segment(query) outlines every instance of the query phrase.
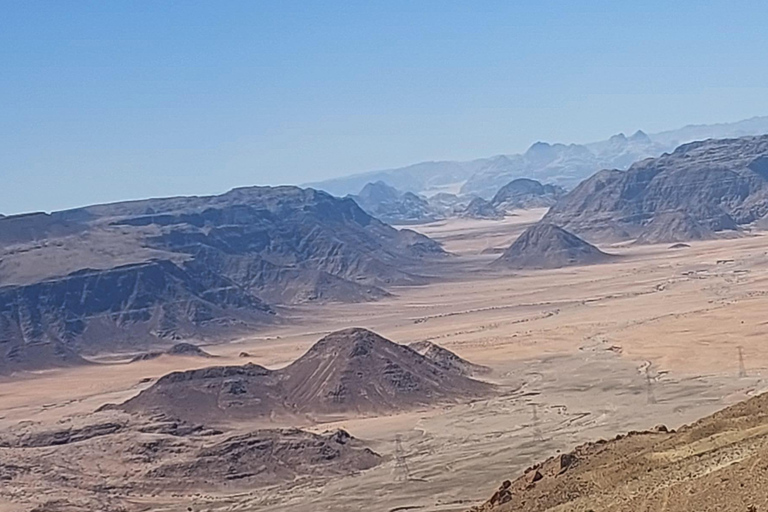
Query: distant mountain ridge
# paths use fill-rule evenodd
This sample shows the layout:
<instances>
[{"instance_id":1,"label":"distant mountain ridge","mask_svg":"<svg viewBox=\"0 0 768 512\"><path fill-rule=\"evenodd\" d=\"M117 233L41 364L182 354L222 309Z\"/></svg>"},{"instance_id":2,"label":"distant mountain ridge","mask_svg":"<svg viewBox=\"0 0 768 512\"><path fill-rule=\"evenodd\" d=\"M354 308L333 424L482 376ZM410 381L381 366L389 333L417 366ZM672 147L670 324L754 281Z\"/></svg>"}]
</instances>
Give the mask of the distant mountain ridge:
<instances>
[{"instance_id":1,"label":"distant mountain ridge","mask_svg":"<svg viewBox=\"0 0 768 512\"><path fill-rule=\"evenodd\" d=\"M768 115L736 122L707 125L690 125L679 129L650 134L638 130L632 135L617 134L607 140L586 144L549 144L541 141L534 144L523 154L501 155L468 161L441 161L423 162L400 168L367 172L313 183L308 185L339 196L358 193L367 183L381 181L399 190L428 195L443 191L480 196L488 200L505 184L517 178L530 178L564 187L571 188L601 169L626 169L636 161L673 151L679 145L698 140L732 138L768 133Z\"/></svg>"}]
</instances>

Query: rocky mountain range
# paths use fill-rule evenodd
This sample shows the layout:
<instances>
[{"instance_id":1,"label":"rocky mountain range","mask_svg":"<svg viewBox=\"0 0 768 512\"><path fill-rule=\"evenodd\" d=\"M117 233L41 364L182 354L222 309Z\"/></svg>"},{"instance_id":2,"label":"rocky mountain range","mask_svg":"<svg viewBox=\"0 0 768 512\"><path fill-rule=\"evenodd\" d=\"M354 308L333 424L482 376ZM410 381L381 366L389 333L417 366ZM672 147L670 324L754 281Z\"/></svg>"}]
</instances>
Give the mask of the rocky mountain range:
<instances>
[{"instance_id":1,"label":"rocky mountain range","mask_svg":"<svg viewBox=\"0 0 768 512\"><path fill-rule=\"evenodd\" d=\"M136 347L180 338L217 336L250 330L266 322L279 321L279 306L309 301L348 301L373 300L386 295L388 285L424 282L415 269L427 261L445 254L437 243L410 230L396 230L365 213L352 199L338 199L324 192L294 187L254 187L233 190L220 196L155 199L93 206L55 213L11 216L0 219L0 358L8 358L19 346L53 341L84 352Z\"/></svg>"},{"instance_id":2,"label":"rocky mountain range","mask_svg":"<svg viewBox=\"0 0 768 512\"><path fill-rule=\"evenodd\" d=\"M736 234L737 227L761 220L768 212L768 135L735 139L709 140L682 145L670 154L637 162L626 171L604 170L587 179L552 207L542 221L560 226L592 241L615 241L633 239L646 243L666 243Z\"/></svg>"},{"instance_id":3,"label":"rocky mountain range","mask_svg":"<svg viewBox=\"0 0 768 512\"><path fill-rule=\"evenodd\" d=\"M551 144L544 142L536 142L524 154L502 155L468 161L442 161L424 162L401 168L369 172L314 183L309 185L340 196L358 193L367 183L381 181L400 190L431 196L439 191L481 196L490 200L500 187L517 178L529 178L562 186L569 189L601 169L626 169L635 162L648 157L658 157L682 144L698 140L732 138L768 133L768 116L754 118L737 122L709 125L690 125L680 129L651 134L638 131L632 135L617 134L607 140L586 144Z\"/></svg>"},{"instance_id":4,"label":"rocky mountain range","mask_svg":"<svg viewBox=\"0 0 768 512\"><path fill-rule=\"evenodd\" d=\"M302 356L285 368L274 370L251 364L240 366L215 367L172 373L161 378L153 385L117 408L132 413L153 414L160 413L184 419L205 419L212 422L233 418L245 419L346 414L387 413L426 405L479 397L492 392L494 386L469 378L453 367L439 364L404 345L396 344L366 329L347 329L323 337Z\"/></svg>"}]
</instances>

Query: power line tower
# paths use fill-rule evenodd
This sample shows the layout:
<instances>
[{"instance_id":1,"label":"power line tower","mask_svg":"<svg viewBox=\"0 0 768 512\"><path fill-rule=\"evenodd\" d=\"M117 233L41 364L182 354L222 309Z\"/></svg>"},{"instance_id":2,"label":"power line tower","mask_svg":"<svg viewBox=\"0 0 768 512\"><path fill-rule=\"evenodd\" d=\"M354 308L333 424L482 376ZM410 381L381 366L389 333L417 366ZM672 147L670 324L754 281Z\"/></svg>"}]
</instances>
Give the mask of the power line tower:
<instances>
[{"instance_id":1,"label":"power line tower","mask_svg":"<svg viewBox=\"0 0 768 512\"><path fill-rule=\"evenodd\" d=\"M739 378L746 378L747 376L743 355L743 348L740 346L738 346L739 366Z\"/></svg>"},{"instance_id":2,"label":"power line tower","mask_svg":"<svg viewBox=\"0 0 768 512\"><path fill-rule=\"evenodd\" d=\"M645 369L646 382L647 394L647 404L656 404L657 402L653 389L653 382L650 371L652 365L648 364Z\"/></svg>"},{"instance_id":3,"label":"power line tower","mask_svg":"<svg viewBox=\"0 0 768 512\"><path fill-rule=\"evenodd\" d=\"M405 453L402 446L401 436L396 434L395 441L395 479L398 480L406 481L410 480L410 474L406 459Z\"/></svg>"}]
</instances>

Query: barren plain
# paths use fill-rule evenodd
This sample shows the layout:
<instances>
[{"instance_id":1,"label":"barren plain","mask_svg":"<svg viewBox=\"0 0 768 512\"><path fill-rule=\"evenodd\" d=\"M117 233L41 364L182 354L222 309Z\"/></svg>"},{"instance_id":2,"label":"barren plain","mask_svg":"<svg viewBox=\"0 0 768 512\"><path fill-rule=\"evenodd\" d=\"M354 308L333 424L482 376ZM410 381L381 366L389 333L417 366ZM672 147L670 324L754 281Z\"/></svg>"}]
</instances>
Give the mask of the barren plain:
<instances>
[{"instance_id":1,"label":"barren plain","mask_svg":"<svg viewBox=\"0 0 768 512\"><path fill-rule=\"evenodd\" d=\"M130 504L130 509L170 511L461 511L488 498L503 477L514 476L533 463L587 441L662 424L674 429L764 390L768 355L768 324L764 314L768 300L768 238L759 232L738 239L691 242L689 247L601 245L603 251L620 256L605 264L540 271L495 271L487 266L520 232L543 215L545 210L532 210L499 221L459 219L416 227L456 255L435 269L430 285L394 288L394 295L376 302L292 307L284 312L288 320L248 338L203 348L218 359L165 356L129 364L107 357L95 365L14 376L0 381L0 431L77 423L106 403L126 400L167 372L204 366L251 362L275 369L291 363L326 333L353 326L369 328L398 343L431 340L472 362L491 367L494 372L481 378L499 384L499 395L469 403L386 416L325 418L296 426L316 432L342 427L385 458L383 463L350 476L298 480L292 484L247 490L153 489L131 488L131 476L94 444L68 452L2 451L12 464L33 467L40 478L1 481L0 512L28 511L52 502L87 503L101 493ZM290 425L248 423L225 425L233 431Z\"/></svg>"}]
</instances>

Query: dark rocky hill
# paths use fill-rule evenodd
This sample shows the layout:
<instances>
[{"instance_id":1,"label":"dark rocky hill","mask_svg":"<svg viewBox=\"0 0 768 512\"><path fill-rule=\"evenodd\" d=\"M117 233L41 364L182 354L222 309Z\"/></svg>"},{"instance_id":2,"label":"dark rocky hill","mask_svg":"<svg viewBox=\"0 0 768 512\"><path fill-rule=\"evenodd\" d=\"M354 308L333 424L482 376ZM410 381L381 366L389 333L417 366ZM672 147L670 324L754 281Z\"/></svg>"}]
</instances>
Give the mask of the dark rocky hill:
<instances>
[{"instance_id":1,"label":"dark rocky hill","mask_svg":"<svg viewBox=\"0 0 768 512\"><path fill-rule=\"evenodd\" d=\"M491 200L491 204L496 208L503 211L507 211L517 209L524 209L546 207L550 207L561 197L565 195L565 190L557 185L543 184L536 180L524 178L520 178L512 181L501 188Z\"/></svg>"},{"instance_id":2,"label":"dark rocky hill","mask_svg":"<svg viewBox=\"0 0 768 512\"><path fill-rule=\"evenodd\" d=\"M406 346L396 344L366 329L349 329L325 336L292 364L280 370L271 370L255 365L210 368L172 373L163 377L150 387L118 407L129 412L160 413L185 419L202 418L212 421L228 418L261 418L318 415L383 413L483 396L493 391L493 386L467 377L437 363Z\"/></svg>"},{"instance_id":3,"label":"dark rocky hill","mask_svg":"<svg viewBox=\"0 0 768 512\"><path fill-rule=\"evenodd\" d=\"M178 343L164 351L154 351L141 354L134 356L131 360L131 362L151 360L164 356L201 357L204 358L210 358L215 357L197 346L190 343Z\"/></svg>"},{"instance_id":4,"label":"dark rocky hill","mask_svg":"<svg viewBox=\"0 0 768 512\"><path fill-rule=\"evenodd\" d=\"M401 192L381 181L366 184L359 194L351 197L365 211L374 217L384 222L394 224L424 223L433 221L441 217L426 199L411 192Z\"/></svg>"},{"instance_id":5,"label":"dark rocky hill","mask_svg":"<svg viewBox=\"0 0 768 512\"><path fill-rule=\"evenodd\" d=\"M326 193L292 187L254 187L234 190L220 196L167 198L101 205L60 212L0 218L0 345L10 347L25 343L58 341L78 350L130 349L164 340L219 337L253 329L275 318L276 306L308 301L345 301L372 300L387 295L386 286L425 282L416 272L427 260L445 255L437 243L410 230L396 230L370 216L349 199L338 199Z\"/></svg>"},{"instance_id":6,"label":"dark rocky hill","mask_svg":"<svg viewBox=\"0 0 768 512\"><path fill-rule=\"evenodd\" d=\"M667 242L713 237L760 219L768 213L768 135L735 139L711 140L683 145L670 154L636 163L626 171L601 171L582 183L550 209L544 220L559 225L591 240L615 241L635 238L642 242Z\"/></svg>"},{"instance_id":7,"label":"dark rocky hill","mask_svg":"<svg viewBox=\"0 0 768 512\"><path fill-rule=\"evenodd\" d=\"M292 400L299 409L317 413L354 412L366 413L391 411L465 398L480 396L490 391L491 386L447 371L407 346L394 343L370 331L363 329L346 329L329 335L319 341L303 356L286 368L285 372L289 377L284 381Z\"/></svg>"},{"instance_id":8,"label":"dark rocky hill","mask_svg":"<svg viewBox=\"0 0 768 512\"><path fill-rule=\"evenodd\" d=\"M608 261L612 257L575 235L557 226L545 222L541 222L525 230L494 264L501 268L512 268L516 269L557 268L574 265L585 265Z\"/></svg>"},{"instance_id":9,"label":"dark rocky hill","mask_svg":"<svg viewBox=\"0 0 768 512\"><path fill-rule=\"evenodd\" d=\"M450 218L459 216L474 198L473 196L459 196L450 193L442 192L428 198L428 201L435 214L443 218Z\"/></svg>"},{"instance_id":10,"label":"dark rocky hill","mask_svg":"<svg viewBox=\"0 0 768 512\"><path fill-rule=\"evenodd\" d=\"M468 218L478 219L499 220L504 218L504 212L499 210L492 204L484 199L477 197L472 200L461 214L461 217Z\"/></svg>"}]
</instances>

